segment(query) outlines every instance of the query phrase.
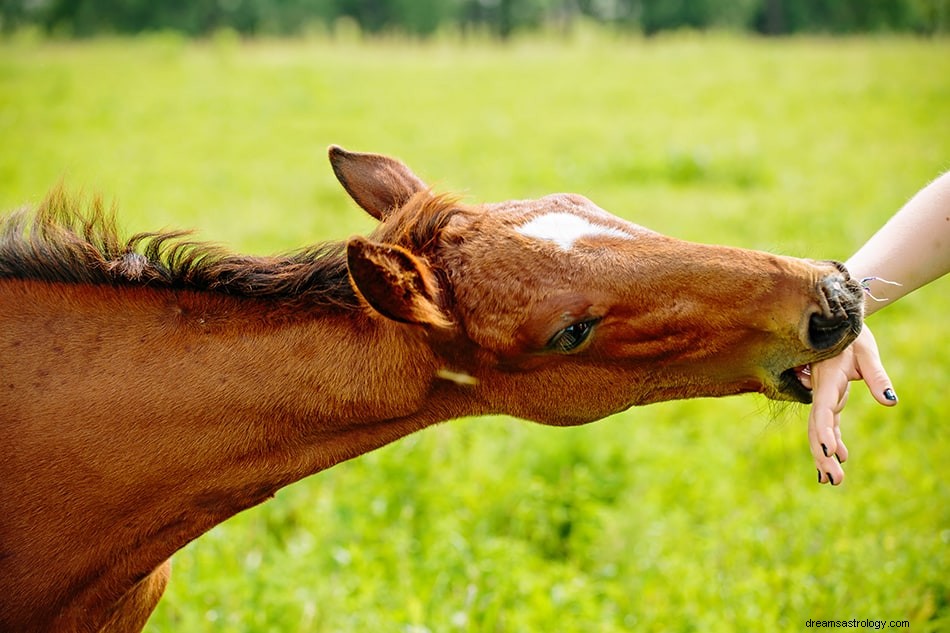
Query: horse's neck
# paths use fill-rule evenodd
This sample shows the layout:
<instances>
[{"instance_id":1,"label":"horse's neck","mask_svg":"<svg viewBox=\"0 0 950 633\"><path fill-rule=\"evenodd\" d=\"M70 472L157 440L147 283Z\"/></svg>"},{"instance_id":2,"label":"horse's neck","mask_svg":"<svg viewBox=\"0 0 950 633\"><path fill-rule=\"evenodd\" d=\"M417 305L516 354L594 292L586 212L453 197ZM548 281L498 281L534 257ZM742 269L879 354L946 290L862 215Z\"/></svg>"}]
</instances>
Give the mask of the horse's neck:
<instances>
[{"instance_id":1,"label":"horse's neck","mask_svg":"<svg viewBox=\"0 0 950 633\"><path fill-rule=\"evenodd\" d=\"M4 515L45 516L40 525L15 532L39 535L38 546L52 552L75 551L90 563L128 555L125 572L144 573L192 539L233 514L262 501L288 483L389 442L437 420L426 408L435 367L425 348L406 328L354 314L330 313L295 320L242 309L250 304L218 297L32 284L6 286L0 281L0 348L17 350L0 358L4 386L0 405L0 447L15 460L0 467L5 482L21 492L1 503ZM84 568L79 560L75 572L109 574L107 570ZM35 566L46 552L25 554ZM442 418L447 405L436 403Z\"/></svg>"},{"instance_id":2,"label":"horse's neck","mask_svg":"<svg viewBox=\"0 0 950 633\"><path fill-rule=\"evenodd\" d=\"M155 299L125 306L88 304L76 310L73 304L59 316L47 346L59 352L40 362L62 379L51 395L36 394L58 412L53 416L60 431L72 426L88 448L90 437L99 437L110 454L127 455L124 467L137 463L141 471L150 468L167 481L173 465L186 470L182 479L208 492L214 477L234 467L238 487L252 485L256 473L280 486L393 440L385 430L392 422L401 428L407 419L426 424L423 407L435 370L428 351L404 328L355 313L313 311L302 318L268 315L250 303L194 294ZM85 347L89 340L100 341L97 350Z\"/></svg>"}]
</instances>

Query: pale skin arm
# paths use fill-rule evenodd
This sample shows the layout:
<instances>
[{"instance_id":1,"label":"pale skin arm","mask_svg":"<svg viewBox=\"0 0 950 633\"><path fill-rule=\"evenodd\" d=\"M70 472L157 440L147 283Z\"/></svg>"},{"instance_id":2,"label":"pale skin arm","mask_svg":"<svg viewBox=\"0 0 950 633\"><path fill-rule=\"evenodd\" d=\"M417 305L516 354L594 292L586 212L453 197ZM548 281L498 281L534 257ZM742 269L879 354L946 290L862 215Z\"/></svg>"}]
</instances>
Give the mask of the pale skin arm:
<instances>
[{"instance_id":1,"label":"pale skin arm","mask_svg":"<svg viewBox=\"0 0 950 633\"><path fill-rule=\"evenodd\" d=\"M919 192L846 262L852 277L859 280L874 277L900 283L894 286L874 279L867 282L868 289L878 300L868 297L865 304L865 317L873 313L950 271L950 171L939 177ZM840 355L812 365L813 404L810 411L808 429L809 444L818 470L818 483L840 484L845 476L840 463L847 460L848 451L841 439L840 415L847 401L850 381L864 380L875 399L885 406L897 405L897 397L880 359L876 342L870 330L865 326L855 342Z\"/></svg>"}]
</instances>

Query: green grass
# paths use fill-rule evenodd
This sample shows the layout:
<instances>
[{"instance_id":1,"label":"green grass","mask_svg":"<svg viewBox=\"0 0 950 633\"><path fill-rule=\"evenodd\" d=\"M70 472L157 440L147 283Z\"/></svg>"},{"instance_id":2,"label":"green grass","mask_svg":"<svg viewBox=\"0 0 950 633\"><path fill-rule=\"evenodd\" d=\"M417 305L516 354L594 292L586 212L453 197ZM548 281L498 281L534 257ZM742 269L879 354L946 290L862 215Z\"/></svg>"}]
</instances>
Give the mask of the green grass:
<instances>
[{"instance_id":1,"label":"green grass","mask_svg":"<svg viewBox=\"0 0 950 633\"><path fill-rule=\"evenodd\" d=\"M400 156L440 190L460 191L473 201L528 197L566 190L584 193L612 212L674 236L805 256L845 258L925 182L950 167L950 42L886 38L751 40L715 36L619 41L583 34L572 45L529 40L504 47L452 43L412 44L183 42L171 37L69 44L20 40L0 44L0 208L38 201L57 181L116 199L128 230L184 225L241 250L262 253L367 231L373 224L347 199L328 169L327 144ZM632 410L586 428L552 429L507 419L471 419L442 425L293 485L269 502L213 530L175 556L172 582L147 631L547 632L552 631L803 631L808 618L911 619L914 632L950 629L950 443L944 424L950 383L950 292L945 278L871 319L902 402L892 411L880 407L856 384L846 414L844 435L853 455L841 488L818 487L806 441L804 407L772 407L756 396L670 403Z\"/></svg>"}]
</instances>

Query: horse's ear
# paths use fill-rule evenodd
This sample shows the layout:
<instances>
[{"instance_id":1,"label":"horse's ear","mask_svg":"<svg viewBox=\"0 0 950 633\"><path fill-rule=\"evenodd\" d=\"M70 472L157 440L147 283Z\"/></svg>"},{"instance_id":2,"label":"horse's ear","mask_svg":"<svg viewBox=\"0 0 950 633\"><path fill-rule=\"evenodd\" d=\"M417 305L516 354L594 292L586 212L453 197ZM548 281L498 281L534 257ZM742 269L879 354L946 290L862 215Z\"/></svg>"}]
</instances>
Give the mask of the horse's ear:
<instances>
[{"instance_id":1,"label":"horse's ear","mask_svg":"<svg viewBox=\"0 0 950 633\"><path fill-rule=\"evenodd\" d=\"M404 248L394 245L376 243L361 237L352 237L347 244L347 264L351 282L358 293L371 307L384 316L399 322L447 328L451 323L436 303L439 290L434 274L426 264Z\"/></svg>"},{"instance_id":2,"label":"horse's ear","mask_svg":"<svg viewBox=\"0 0 950 633\"><path fill-rule=\"evenodd\" d=\"M410 197L419 192L428 190L428 186L400 161L384 156L376 154L349 152L337 146L331 146L328 151L332 168L337 178L354 201L376 219L383 220L393 210L403 205Z\"/></svg>"}]
</instances>

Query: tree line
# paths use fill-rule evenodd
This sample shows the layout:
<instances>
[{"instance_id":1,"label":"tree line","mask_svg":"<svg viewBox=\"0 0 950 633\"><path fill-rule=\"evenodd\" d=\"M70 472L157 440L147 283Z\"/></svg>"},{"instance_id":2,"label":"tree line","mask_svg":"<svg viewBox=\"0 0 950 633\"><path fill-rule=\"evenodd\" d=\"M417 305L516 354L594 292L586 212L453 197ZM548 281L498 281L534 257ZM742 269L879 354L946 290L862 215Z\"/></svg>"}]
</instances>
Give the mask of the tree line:
<instances>
[{"instance_id":1,"label":"tree line","mask_svg":"<svg viewBox=\"0 0 950 633\"><path fill-rule=\"evenodd\" d=\"M104 34L136 34L154 31L173 31L198 38L226 28L243 35L293 36L315 29L332 33L342 22L355 23L365 35L396 34L424 39L442 31L490 33L503 40L518 32L552 27L568 33L575 21L585 19L649 35L673 29L728 29L774 35L808 32L817 33L906 32L929 34L950 32L950 0L160 0L0 0L0 30L8 33L26 26L35 26L49 34L82 37Z\"/></svg>"}]
</instances>

